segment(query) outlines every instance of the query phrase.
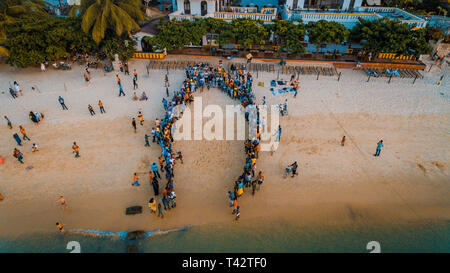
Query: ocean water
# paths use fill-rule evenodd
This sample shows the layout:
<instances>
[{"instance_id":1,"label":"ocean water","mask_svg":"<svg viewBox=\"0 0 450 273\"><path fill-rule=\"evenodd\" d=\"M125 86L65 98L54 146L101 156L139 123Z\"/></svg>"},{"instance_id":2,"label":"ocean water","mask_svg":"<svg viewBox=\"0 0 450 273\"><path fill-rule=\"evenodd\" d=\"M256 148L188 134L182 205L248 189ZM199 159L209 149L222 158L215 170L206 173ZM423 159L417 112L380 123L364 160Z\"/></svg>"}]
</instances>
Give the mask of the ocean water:
<instances>
[{"instance_id":1,"label":"ocean water","mask_svg":"<svg viewBox=\"0 0 450 273\"><path fill-rule=\"evenodd\" d=\"M299 253L366 253L371 251L367 249L367 242L376 241L380 244L380 251L388 253L429 252L450 253L450 222L426 224L371 225L372 226L358 225L347 227L308 227L285 223L275 223L255 226L242 223L231 223L227 225L219 225L195 226L185 229L151 235L145 238L132 241L128 241L120 237L97 236L74 234L68 233L64 235L54 233L48 234L33 234L12 239L4 238L0 239L0 252L5 253L68 253L67 244L71 241L79 242L82 253L126 253L128 246L134 244L137 248L137 252L150 253L191 253L208 252L219 253L223 252L234 253L241 252L248 253L252 252Z\"/></svg>"}]
</instances>

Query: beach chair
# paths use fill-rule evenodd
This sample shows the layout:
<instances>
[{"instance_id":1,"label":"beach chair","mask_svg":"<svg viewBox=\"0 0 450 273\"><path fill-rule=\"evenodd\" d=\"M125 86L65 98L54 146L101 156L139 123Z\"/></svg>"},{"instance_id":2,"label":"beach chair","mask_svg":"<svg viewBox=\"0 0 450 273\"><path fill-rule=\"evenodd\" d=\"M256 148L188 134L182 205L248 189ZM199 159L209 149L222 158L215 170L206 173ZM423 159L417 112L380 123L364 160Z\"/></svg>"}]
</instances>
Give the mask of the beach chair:
<instances>
[{"instance_id":1,"label":"beach chair","mask_svg":"<svg viewBox=\"0 0 450 273\"><path fill-rule=\"evenodd\" d=\"M268 67L268 65L266 64L262 64L262 71L267 72L269 72Z\"/></svg>"},{"instance_id":2,"label":"beach chair","mask_svg":"<svg viewBox=\"0 0 450 273\"><path fill-rule=\"evenodd\" d=\"M269 64L269 72L275 72L275 69L274 64Z\"/></svg>"},{"instance_id":3,"label":"beach chair","mask_svg":"<svg viewBox=\"0 0 450 273\"><path fill-rule=\"evenodd\" d=\"M282 70L281 73L283 74L287 74L287 67L286 66L282 66Z\"/></svg>"}]
</instances>

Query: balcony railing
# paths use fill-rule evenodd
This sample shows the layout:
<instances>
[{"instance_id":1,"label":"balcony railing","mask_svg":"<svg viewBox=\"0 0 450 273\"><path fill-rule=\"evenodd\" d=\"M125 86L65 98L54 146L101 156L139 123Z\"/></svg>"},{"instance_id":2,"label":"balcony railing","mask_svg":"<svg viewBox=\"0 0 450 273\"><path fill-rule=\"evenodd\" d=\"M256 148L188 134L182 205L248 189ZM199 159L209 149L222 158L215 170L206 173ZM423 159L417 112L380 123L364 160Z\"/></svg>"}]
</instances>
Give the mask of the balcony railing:
<instances>
[{"instance_id":1,"label":"balcony railing","mask_svg":"<svg viewBox=\"0 0 450 273\"><path fill-rule=\"evenodd\" d=\"M275 14L250 13L245 13L225 12L214 12L214 19L231 20L241 18L246 18L256 20L261 20L265 22L269 22L277 18Z\"/></svg>"}]
</instances>

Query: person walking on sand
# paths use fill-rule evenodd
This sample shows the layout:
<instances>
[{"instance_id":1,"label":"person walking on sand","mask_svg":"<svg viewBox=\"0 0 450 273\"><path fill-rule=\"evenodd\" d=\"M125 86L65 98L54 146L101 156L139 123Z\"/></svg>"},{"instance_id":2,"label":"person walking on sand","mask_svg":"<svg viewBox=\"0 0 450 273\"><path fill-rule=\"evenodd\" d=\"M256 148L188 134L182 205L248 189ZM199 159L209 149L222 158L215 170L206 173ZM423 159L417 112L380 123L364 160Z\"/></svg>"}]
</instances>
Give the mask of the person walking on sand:
<instances>
[{"instance_id":1,"label":"person walking on sand","mask_svg":"<svg viewBox=\"0 0 450 273\"><path fill-rule=\"evenodd\" d=\"M7 125L9 128L10 129L14 128L12 127L12 123L11 122L7 116L4 116L4 117L7 122Z\"/></svg>"},{"instance_id":2,"label":"person walking on sand","mask_svg":"<svg viewBox=\"0 0 450 273\"><path fill-rule=\"evenodd\" d=\"M119 97L123 95L124 97L126 95L123 90L123 88L121 84L119 84Z\"/></svg>"},{"instance_id":3,"label":"person walking on sand","mask_svg":"<svg viewBox=\"0 0 450 273\"><path fill-rule=\"evenodd\" d=\"M79 152L79 146L75 143L77 142L73 142L73 147L72 145L73 153L75 153L75 158L76 158L80 157Z\"/></svg>"},{"instance_id":4,"label":"person walking on sand","mask_svg":"<svg viewBox=\"0 0 450 273\"><path fill-rule=\"evenodd\" d=\"M169 78L168 80L168 76L166 73L165 78L165 87L170 87Z\"/></svg>"},{"instance_id":5,"label":"person walking on sand","mask_svg":"<svg viewBox=\"0 0 450 273\"><path fill-rule=\"evenodd\" d=\"M376 153L374 155L375 157L379 156L381 152L381 148L384 146L383 141L384 140L380 140L377 144Z\"/></svg>"},{"instance_id":6,"label":"person walking on sand","mask_svg":"<svg viewBox=\"0 0 450 273\"><path fill-rule=\"evenodd\" d=\"M158 217L159 217L163 218L164 216L161 204L159 202L158 207Z\"/></svg>"},{"instance_id":7,"label":"person walking on sand","mask_svg":"<svg viewBox=\"0 0 450 273\"><path fill-rule=\"evenodd\" d=\"M133 78L133 90L138 89L138 86L136 78Z\"/></svg>"},{"instance_id":8,"label":"person walking on sand","mask_svg":"<svg viewBox=\"0 0 450 273\"><path fill-rule=\"evenodd\" d=\"M138 79L138 77L136 69L134 69L133 75L135 76L133 78L136 82Z\"/></svg>"},{"instance_id":9,"label":"person walking on sand","mask_svg":"<svg viewBox=\"0 0 450 273\"><path fill-rule=\"evenodd\" d=\"M143 121L144 123L143 117L143 115L140 110L138 113L138 118L141 126L143 126Z\"/></svg>"},{"instance_id":10,"label":"person walking on sand","mask_svg":"<svg viewBox=\"0 0 450 273\"><path fill-rule=\"evenodd\" d=\"M23 154L20 152L21 151L15 148L14 151L13 156L18 159L18 161L22 164L24 164L23 159Z\"/></svg>"},{"instance_id":11,"label":"person walking on sand","mask_svg":"<svg viewBox=\"0 0 450 273\"><path fill-rule=\"evenodd\" d=\"M169 89L170 88L166 87L166 97L169 97Z\"/></svg>"},{"instance_id":12,"label":"person walking on sand","mask_svg":"<svg viewBox=\"0 0 450 273\"><path fill-rule=\"evenodd\" d=\"M56 201L60 203L62 209L64 210L68 208L67 202L65 198L63 196L59 196L61 197Z\"/></svg>"},{"instance_id":13,"label":"person walking on sand","mask_svg":"<svg viewBox=\"0 0 450 273\"><path fill-rule=\"evenodd\" d=\"M65 229L64 231L64 224L57 222L56 221L56 226L60 232L60 233L64 233Z\"/></svg>"},{"instance_id":14,"label":"person walking on sand","mask_svg":"<svg viewBox=\"0 0 450 273\"><path fill-rule=\"evenodd\" d=\"M91 116L95 115L95 112L92 106L89 104L88 107L89 113L90 111Z\"/></svg>"},{"instance_id":15,"label":"person walking on sand","mask_svg":"<svg viewBox=\"0 0 450 273\"><path fill-rule=\"evenodd\" d=\"M87 87L89 84L90 79L90 75L86 72L84 73L84 77L86 84Z\"/></svg>"},{"instance_id":16,"label":"person walking on sand","mask_svg":"<svg viewBox=\"0 0 450 273\"><path fill-rule=\"evenodd\" d=\"M16 141L18 145L18 146L22 146L21 141L22 143L22 141L17 133L16 132L13 136L13 137Z\"/></svg>"},{"instance_id":17,"label":"person walking on sand","mask_svg":"<svg viewBox=\"0 0 450 273\"><path fill-rule=\"evenodd\" d=\"M124 66L124 73L125 75L129 75L129 68L127 63L125 63Z\"/></svg>"},{"instance_id":18,"label":"person walking on sand","mask_svg":"<svg viewBox=\"0 0 450 273\"><path fill-rule=\"evenodd\" d=\"M277 140L275 141L280 142L281 133L282 131L280 124L278 127L277 134L276 132L277 136Z\"/></svg>"},{"instance_id":19,"label":"person walking on sand","mask_svg":"<svg viewBox=\"0 0 450 273\"><path fill-rule=\"evenodd\" d=\"M62 107L62 110L68 110L67 106L65 104L64 100L60 95L58 99L58 100Z\"/></svg>"},{"instance_id":20,"label":"person walking on sand","mask_svg":"<svg viewBox=\"0 0 450 273\"><path fill-rule=\"evenodd\" d=\"M116 74L116 77L118 85L121 86L121 80L118 74Z\"/></svg>"},{"instance_id":21,"label":"person walking on sand","mask_svg":"<svg viewBox=\"0 0 450 273\"><path fill-rule=\"evenodd\" d=\"M135 118L132 118L132 126L134 129L135 134L137 131L136 122Z\"/></svg>"},{"instance_id":22,"label":"person walking on sand","mask_svg":"<svg viewBox=\"0 0 450 273\"><path fill-rule=\"evenodd\" d=\"M134 179L133 177L134 183L133 181L132 186L140 186L138 178L137 173L134 173Z\"/></svg>"},{"instance_id":23,"label":"person walking on sand","mask_svg":"<svg viewBox=\"0 0 450 273\"><path fill-rule=\"evenodd\" d=\"M161 177L158 171L158 167L156 163L155 162L151 165L151 169L155 178L158 177L160 180L161 178Z\"/></svg>"},{"instance_id":24,"label":"person walking on sand","mask_svg":"<svg viewBox=\"0 0 450 273\"><path fill-rule=\"evenodd\" d=\"M237 221L239 219L240 215L240 208L241 207L237 206L236 211L236 216L235 220Z\"/></svg>"},{"instance_id":25,"label":"person walking on sand","mask_svg":"<svg viewBox=\"0 0 450 273\"><path fill-rule=\"evenodd\" d=\"M98 104L101 114L106 113L106 112L104 108L103 104L101 100L99 100Z\"/></svg>"},{"instance_id":26,"label":"person walking on sand","mask_svg":"<svg viewBox=\"0 0 450 273\"><path fill-rule=\"evenodd\" d=\"M26 135L26 133L25 129L21 126L19 126L19 130L22 134L23 136L23 140L30 140L28 141L32 140Z\"/></svg>"},{"instance_id":27,"label":"person walking on sand","mask_svg":"<svg viewBox=\"0 0 450 273\"><path fill-rule=\"evenodd\" d=\"M341 146L344 146L345 144L346 137L344 136L343 135L341 142Z\"/></svg>"},{"instance_id":28,"label":"person walking on sand","mask_svg":"<svg viewBox=\"0 0 450 273\"><path fill-rule=\"evenodd\" d=\"M156 202L155 198L151 198L148 203L148 207L150 208L151 212L151 213L155 213L156 215Z\"/></svg>"}]
</instances>

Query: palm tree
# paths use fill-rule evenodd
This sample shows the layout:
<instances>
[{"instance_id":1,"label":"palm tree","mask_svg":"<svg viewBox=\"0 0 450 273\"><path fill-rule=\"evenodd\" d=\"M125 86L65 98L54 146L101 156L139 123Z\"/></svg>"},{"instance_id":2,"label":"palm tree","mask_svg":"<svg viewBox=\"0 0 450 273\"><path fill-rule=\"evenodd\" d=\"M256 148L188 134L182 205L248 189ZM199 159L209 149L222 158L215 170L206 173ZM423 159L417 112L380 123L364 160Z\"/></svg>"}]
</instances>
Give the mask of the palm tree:
<instances>
[{"instance_id":1,"label":"palm tree","mask_svg":"<svg viewBox=\"0 0 450 273\"><path fill-rule=\"evenodd\" d=\"M140 29L138 23L144 21L146 18L142 10L142 4L140 0L81 0L80 6L73 7L69 15L74 16L78 10L82 17L82 28L85 33L91 32L93 40L99 43L105 36L106 29L113 29L119 37L124 33L130 34L131 31Z\"/></svg>"},{"instance_id":2,"label":"palm tree","mask_svg":"<svg viewBox=\"0 0 450 273\"><path fill-rule=\"evenodd\" d=\"M5 44L7 39L6 34L6 24L14 23L16 21L25 17L32 17L39 18L44 17L49 15L46 10L47 2L43 0L2 0L0 3L0 55L8 56L8 49L2 44Z\"/></svg>"}]
</instances>

